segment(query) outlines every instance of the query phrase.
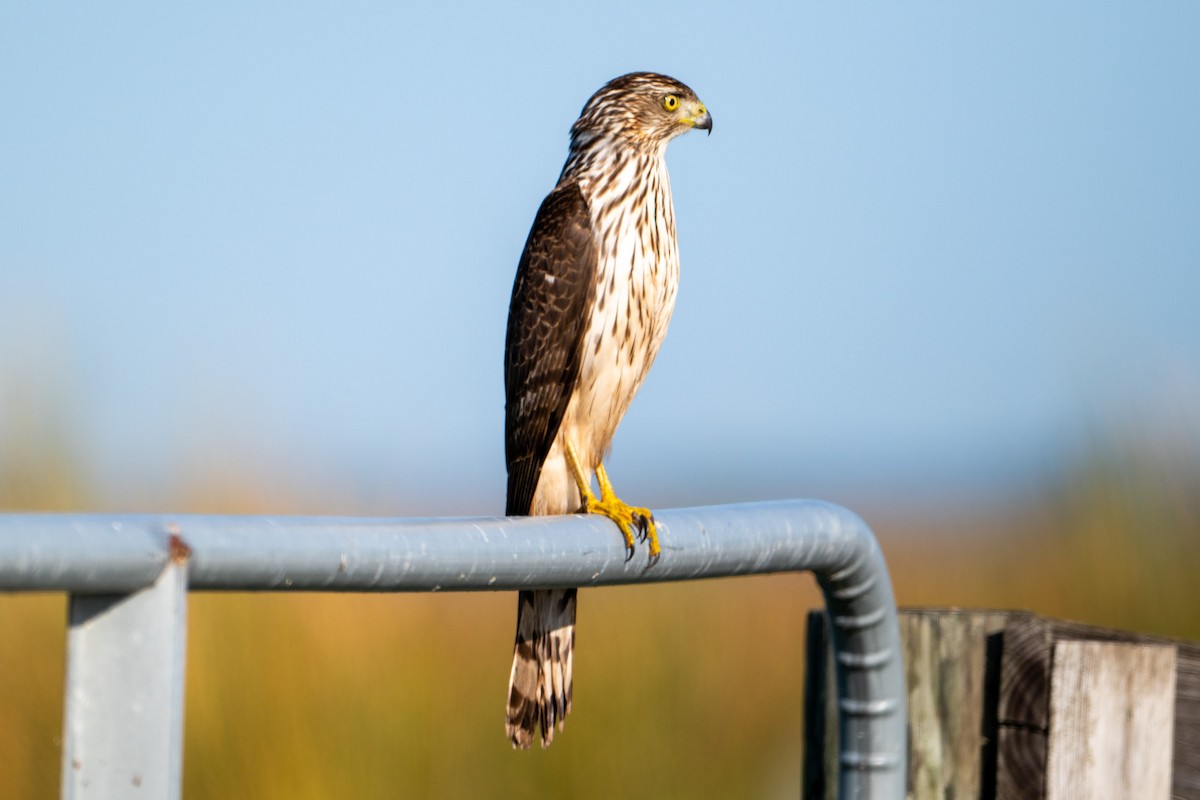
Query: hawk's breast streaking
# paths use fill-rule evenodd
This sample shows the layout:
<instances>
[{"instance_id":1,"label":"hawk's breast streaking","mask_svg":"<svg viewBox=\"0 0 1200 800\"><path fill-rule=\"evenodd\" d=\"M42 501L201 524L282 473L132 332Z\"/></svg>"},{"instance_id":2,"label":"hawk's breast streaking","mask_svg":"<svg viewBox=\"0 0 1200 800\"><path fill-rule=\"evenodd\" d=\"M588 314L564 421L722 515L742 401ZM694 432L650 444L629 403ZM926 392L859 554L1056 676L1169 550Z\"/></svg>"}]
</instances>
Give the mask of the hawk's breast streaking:
<instances>
[{"instance_id":1,"label":"hawk's breast streaking","mask_svg":"<svg viewBox=\"0 0 1200 800\"><path fill-rule=\"evenodd\" d=\"M664 156L668 141L694 127L711 131L711 116L693 92L681 82L655 73L632 73L610 81L590 98L571 130L570 151L557 185L540 206L518 266L511 302L505 350L507 515L562 514L580 511L604 514L617 522L632 556L635 532L647 541L652 561L660 555L657 533L650 510L629 506L617 498L601 463L618 425L659 350L674 306L679 270L671 192ZM506 731L516 747L529 747L539 723L546 746L571 706L576 589L520 593L517 631L506 718ZM593 472L598 477L600 499L590 489Z\"/></svg>"}]
</instances>

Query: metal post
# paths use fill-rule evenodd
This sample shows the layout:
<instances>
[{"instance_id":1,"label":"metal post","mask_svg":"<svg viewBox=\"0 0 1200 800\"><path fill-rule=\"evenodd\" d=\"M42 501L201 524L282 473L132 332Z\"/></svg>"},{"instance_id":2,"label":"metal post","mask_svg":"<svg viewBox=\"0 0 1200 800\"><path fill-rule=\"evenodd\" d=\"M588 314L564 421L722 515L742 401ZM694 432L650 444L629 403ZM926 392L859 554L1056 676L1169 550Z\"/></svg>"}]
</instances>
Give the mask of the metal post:
<instances>
[{"instance_id":1,"label":"metal post","mask_svg":"<svg viewBox=\"0 0 1200 800\"><path fill-rule=\"evenodd\" d=\"M835 655L839 719L839 798L903 797L906 789L907 747L907 709L903 659L898 625L891 622L896 612L888 572L876 540L867 533L853 552L845 552L842 567L814 570L825 597Z\"/></svg>"},{"instance_id":2,"label":"metal post","mask_svg":"<svg viewBox=\"0 0 1200 800\"><path fill-rule=\"evenodd\" d=\"M61 794L68 800L101 800L136 797L177 800L181 795L182 733L187 597L187 551L175 537L171 539L171 557L153 585L130 594L72 594L70 598Z\"/></svg>"}]
</instances>

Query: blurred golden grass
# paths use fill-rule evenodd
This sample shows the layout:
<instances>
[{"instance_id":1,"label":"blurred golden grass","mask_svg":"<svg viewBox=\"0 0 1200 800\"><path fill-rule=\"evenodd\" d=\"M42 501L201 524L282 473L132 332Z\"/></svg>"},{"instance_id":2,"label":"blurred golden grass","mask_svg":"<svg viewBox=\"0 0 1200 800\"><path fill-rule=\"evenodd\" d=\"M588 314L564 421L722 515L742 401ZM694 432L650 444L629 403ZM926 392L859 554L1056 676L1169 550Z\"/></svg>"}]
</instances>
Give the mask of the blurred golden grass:
<instances>
[{"instance_id":1,"label":"blurred golden grass","mask_svg":"<svg viewBox=\"0 0 1200 800\"><path fill-rule=\"evenodd\" d=\"M804 612L821 601L811 577L792 575L586 591L581 595L574 712L550 750L515 754L503 736L501 718L516 601L512 593L460 595L192 595L189 622L184 796L198 798L507 797L522 793L585 798L758 797L794 797L800 775ZM957 517L879 514L869 520L883 544L901 604L1015 608L1130 629L1200 639L1195 576L1200 574L1200 472L1189 462L1098 450L1037 499L1016 507ZM62 702L65 601L61 596L0 596L0 798L57 797ZM17 480L0 472L0 509L79 509L86 500L75 480L46 467ZM217 491L197 491L185 503L209 511L255 511L254 493L243 482L226 504Z\"/></svg>"},{"instance_id":2,"label":"blurred golden grass","mask_svg":"<svg viewBox=\"0 0 1200 800\"><path fill-rule=\"evenodd\" d=\"M457 797L506 796L533 789L553 796L600 797L629 784L635 797L694 796L707 787L718 795L763 794L759 769L765 756L783 760L798 780L803 613L815 596L797 575L772 580L587 592L581 599L575 712L552 749L514 754L503 735L501 718L510 654L515 599L511 594L350 596L198 596L193 607L189 667L186 772L189 797L385 797L402 791L419 796ZM748 673L736 652L755 666Z\"/></svg>"}]
</instances>

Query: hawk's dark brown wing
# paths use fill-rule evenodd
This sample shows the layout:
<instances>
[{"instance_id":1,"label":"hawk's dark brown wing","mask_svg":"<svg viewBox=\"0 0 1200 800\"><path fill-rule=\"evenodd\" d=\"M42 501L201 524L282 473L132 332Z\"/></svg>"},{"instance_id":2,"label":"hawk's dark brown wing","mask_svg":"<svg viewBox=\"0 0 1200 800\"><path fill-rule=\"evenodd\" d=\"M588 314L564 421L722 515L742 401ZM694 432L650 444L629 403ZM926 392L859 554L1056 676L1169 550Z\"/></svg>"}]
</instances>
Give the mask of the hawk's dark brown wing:
<instances>
[{"instance_id":1,"label":"hawk's dark brown wing","mask_svg":"<svg viewBox=\"0 0 1200 800\"><path fill-rule=\"evenodd\" d=\"M507 515L529 515L542 466L559 428L579 372L588 309L594 296L598 259L587 203L576 183L557 185L539 208L518 267L510 304L505 353L506 417L506 457L508 472Z\"/></svg>"}]
</instances>

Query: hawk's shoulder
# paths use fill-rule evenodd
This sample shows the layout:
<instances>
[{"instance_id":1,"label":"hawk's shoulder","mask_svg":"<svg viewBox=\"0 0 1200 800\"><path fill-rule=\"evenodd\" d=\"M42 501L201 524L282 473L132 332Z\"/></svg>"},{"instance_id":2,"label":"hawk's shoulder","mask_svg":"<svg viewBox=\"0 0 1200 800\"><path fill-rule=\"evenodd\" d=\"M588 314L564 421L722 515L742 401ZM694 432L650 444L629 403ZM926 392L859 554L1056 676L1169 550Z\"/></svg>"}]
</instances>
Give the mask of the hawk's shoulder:
<instances>
[{"instance_id":1,"label":"hawk's shoulder","mask_svg":"<svg viewBox=\"0 0 1200 800\"><path fill-rule=\"evenodd\" d=\"M507 515L528 515L543 464L559 428L579 373L587 311L594 297L599 255L588 204L577 182L562 182L542 201L521 256L511 298L505 351L506 421L506 458L508 469Z\"/></svg>"}]
</instances>

